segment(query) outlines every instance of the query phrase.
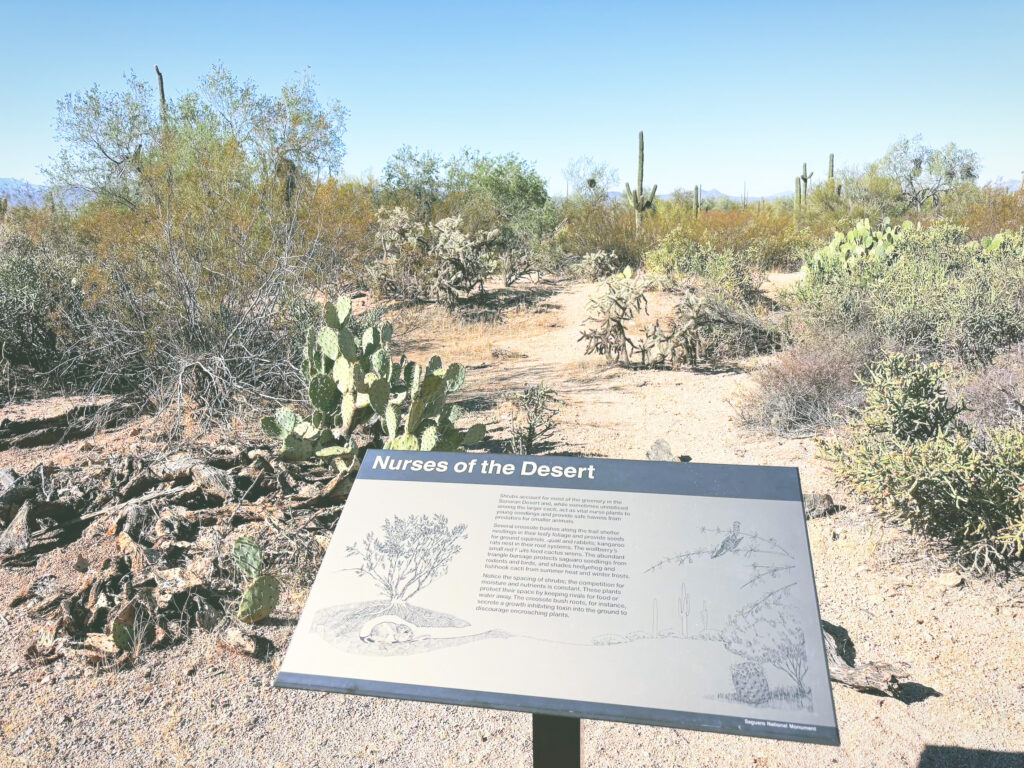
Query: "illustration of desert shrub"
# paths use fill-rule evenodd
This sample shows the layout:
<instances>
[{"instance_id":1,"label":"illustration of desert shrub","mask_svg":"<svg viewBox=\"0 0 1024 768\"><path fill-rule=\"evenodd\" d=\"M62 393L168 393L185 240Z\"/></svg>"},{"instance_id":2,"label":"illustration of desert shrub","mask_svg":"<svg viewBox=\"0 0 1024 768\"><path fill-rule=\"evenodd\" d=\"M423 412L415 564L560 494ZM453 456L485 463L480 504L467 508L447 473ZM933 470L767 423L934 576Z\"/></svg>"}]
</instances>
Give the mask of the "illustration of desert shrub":
<instances>
[{"instance_id":1,"label":"illustration of desert shrub","mask_svg":"<svg viewBox=\"0 0 1024 768\"><path fill-rule=\"evenodd\" d=\"M804 681L808 666L805 636L796 617L786 604L785 599L790 587L783 587L740 609L728 619L722 633L722 641L728 651L757 664L767 664L779 670L792 680L800 694L806 692Z\"/></svg>"},{"instance_id":2,"label":"illustration of desert shrub","mask_svg":"<svg viewBox=\"0 0 1024 768\"><path fill-rule=\"evenodd\" d=\"M1024 553L1024 433L1018 424L977 435L959 418L963 405L948 402L944 378L938 366L898 354L873 366L867 381L866 406L847 436L823 444L827 454L836 462L838 476L890 518L948 544L963 563L980 572L1019 565Z\"/></svg>"},{"instance_id":3,"label":"illustration of desert shrub","mask_svg":"<svg viewBox=\"0 0 1024 768\"><path fill-rule=\"evenodd\" d=\"M528 385L521 391L507 393L502 400L501 411L509 432L508 447L512 454L532 454L542 446L555 430L555 421L558 411L555 406L556 396L553 390L542 383L538 385Z\"/></svg>"},{"instance_id":4,"label":"illustration of desert shrub","mask_svg":"<svg viewBox=\"0 0 1024 768\"><path fill-rule=\"evenodd\" d=\"M282 455L286 460L303 461L316 457L334 465L343 474L354 470L367 448L456 451L481 440L485 434L485 426L479 423L464 431L454 426L462 412L456 404L447 403L447 396L465 385L465 367L456 363L444 367L439 356L432 357L425 367L403 358L393 359L390 349L393 327L387 322L367 326L358 338L351 331L352 302L345 296L323 305L323 323L309 329L302 367L312 411L307 418L286 407L261 421L265 434L282 441Z\"/></svg>"},{"instance_id":5,"label":"illustration of desert shrub","mask_svg":"<svg viewBox=\"0 0 1024 768\"><path fill-rule=\"evenodd\" d=\"M362 542L347 547L346 556L358 559L359 564L352 569L358 576L370 579L393 606L403 604L436 579L446 573L452 560L461 550L461 542L467 538L465 524L450 526L447 518L442 514L424 515L394 516L385 520L379 532L368 532Z\"/></svg>"}]
</instances>

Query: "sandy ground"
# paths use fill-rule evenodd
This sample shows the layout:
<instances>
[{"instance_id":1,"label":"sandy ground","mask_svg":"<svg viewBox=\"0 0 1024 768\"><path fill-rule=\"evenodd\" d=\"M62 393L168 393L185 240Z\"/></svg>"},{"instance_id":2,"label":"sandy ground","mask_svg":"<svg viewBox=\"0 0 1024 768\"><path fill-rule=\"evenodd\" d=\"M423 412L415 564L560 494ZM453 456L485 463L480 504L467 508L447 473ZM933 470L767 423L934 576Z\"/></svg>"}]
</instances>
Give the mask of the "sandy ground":
<instances>
[{"instance_id":1,"label":"sandy ground","mask_svg":"<svg viewBox=\"0 0 1024 768\"><path fill-rule=\"evenodd\" d=\"M838 491L812 440L767 438L740 429L734 403L750 381L750 362L729 372L622 371L585 356L577 339L591 285L549 286L504 296L519 303L492 322L459 321L430 308L406 311L395 318L396 335L412 358L435 354L470 365L465 400L479 421L495 420L501 392L534 383L547 382L561 397L553 451L639 459L660 436L695 461L798 466L806 492L830 492L844 508L837 515L808 522L823 617L848 629L861 660L909 661L918 701L910 704L834 688L842 747L823 747L595 721L583 724L586 766L1024 766L1024 587L968 578L952 587L951 569L921 540L886 524ZM136 668L116 673L87 671L69 665L31 666L22 655L37 626L19 609L7 609L10 597L37 575L66 567L81 552L94 557L98 542L85 541L45 557L35 568L0 573L0 766L486 766L530 766L529 715L341 695L276 690L270 686L302 603L303 591L293 588L266 631L278 649L268 662L226 653L202 632L182 646L146 655ZM24 466L40 456L0 452L0 466ZM73 444L59 449L64 460L89 451ZM498 429L485 448L501 450L503 435ZM665 311L668 297L654 297L652 311Z\"/></svg>"}]
</instances>

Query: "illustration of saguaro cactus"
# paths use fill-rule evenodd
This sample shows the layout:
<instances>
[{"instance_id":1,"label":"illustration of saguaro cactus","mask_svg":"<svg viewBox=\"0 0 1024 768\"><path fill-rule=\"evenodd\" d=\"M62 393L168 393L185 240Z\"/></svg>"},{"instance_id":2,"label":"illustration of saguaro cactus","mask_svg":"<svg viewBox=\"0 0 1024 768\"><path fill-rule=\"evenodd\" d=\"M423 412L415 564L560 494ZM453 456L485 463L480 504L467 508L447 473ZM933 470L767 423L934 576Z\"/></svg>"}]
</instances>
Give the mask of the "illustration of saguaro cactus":
<instances>
[{"instance_id":1,"label":"illustration of saguaro cactus","mask_svg":"<svg viewBox=\"0 0 1024 768\"><path fill-rule=\"evenodd\" d=\"M683 637L687 637L689 633L688 620L690 609L690 598L686 587L686 583L682 581L681 590L681 594L678 600L678 606L681 624L681 633Z\"/></svg>"},{"instance_id":2,"label":"illustration of saguaro cactus","mask_svg":"<svg viewBox=\"0 0 1024 768\"><path fill-rule=\"evenodd\" d=\"M642 217L644 212L653 208L657 187L656 183L649 193L645 194L643 190L644 156L644 147L643 132L639 131L638 169L637 186L636 190L631 190L627 182L626 187L626 199L634 209L636 231L638 235L642 227Z\"/></svg>"}]
</instances>

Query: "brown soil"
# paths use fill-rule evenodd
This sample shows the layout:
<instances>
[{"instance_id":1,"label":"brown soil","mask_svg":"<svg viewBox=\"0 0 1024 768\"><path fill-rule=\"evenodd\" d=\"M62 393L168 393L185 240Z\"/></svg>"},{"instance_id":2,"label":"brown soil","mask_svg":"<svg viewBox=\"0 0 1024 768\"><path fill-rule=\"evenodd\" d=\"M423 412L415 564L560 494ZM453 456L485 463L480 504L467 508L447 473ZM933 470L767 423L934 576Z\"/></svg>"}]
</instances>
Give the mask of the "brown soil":
<instances>
[{"instance_id":1,"label":"brown soil","mask_svg":"<svg viewBox=\"0 0 1024 768\"><path fill-rule=\"evenodd\" d=\"M848 629L861 660L910 662L916 702L906 703L834 687L842 748L820 747L604 722L584 723L587 766L809 766L1024 765L1024 589L1018 581L1004 585L968 577L953 587L952 568L925 542L884 522L841 492L811 439L774 439L742 430L733 404L750 383L751 360L727 371L626 371L585 356L577 339L592 285L539 285L500 293L493 299L508 305L490 320L455 319L434 308L407 309L395 314L396 335L410 356L421 359L435 353L470 366L464 399L473 420L494 423L501 392L544 381L561 398L553 452L640 459L654 440L665 437L675 452L705 462L798 466L805 492L831 493L843 511L808 523L823 617ZM135 668L117 672L88 670L62 662L38 667L23 658L39 623L21 608L7 609L11 597L44 572L73 580L76 557L101 558L108 541L84 540L47 556L31 569L7 569L0 575L0 766L517 766L530 764L530 721L527 715L350 696L276 690L270 686L305 595L294 585L264 632L277 648L267 662L225 652L206 633L196 633L187 644L145 655ZM59 447L0 453L0 466L23 470L42 460L74 465L99 451L129 450L147 434L136 424L112 434ZM492 431L486 449L501 450L505 436L500 428ZM651 310L662 313L672 305L668 296L654 296Z\"/></svg>"}]
</instances>

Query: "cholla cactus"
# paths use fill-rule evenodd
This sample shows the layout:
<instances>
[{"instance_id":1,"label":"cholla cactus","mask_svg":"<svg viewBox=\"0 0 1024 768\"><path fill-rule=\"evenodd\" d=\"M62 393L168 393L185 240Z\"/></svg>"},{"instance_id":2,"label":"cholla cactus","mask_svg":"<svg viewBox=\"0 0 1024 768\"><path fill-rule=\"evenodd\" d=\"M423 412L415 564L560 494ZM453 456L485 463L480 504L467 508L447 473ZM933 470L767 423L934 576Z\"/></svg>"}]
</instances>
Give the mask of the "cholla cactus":
<instances>
[{"instance_id":1,"label":"cholla cactus","mask_svg":"<svg viewBox=\"0 0 1024 768\"><path fill-rule=\"evenodd\" d=\"M491 270L487 256L491 246L500 233L496 230L467 235L462 230L461 217L449 217L433 223L423 223L414 220L405 208L396 208L379 210L375 244L376 258L367 268L370 282L377 293L436 302L450 308L454 307L460 298L484 287L484 280Z\"/></svg>"},{"instance_id":2,"label":"cholla cactus","mask_svg":"<svg viewBox=\"0 0 1024 768\"><path fill-rule=\"evenodd\" d=\"M350 324L352 303L344 296L335 303L324 306L324 325L309 334L302 370L307 382L312 412L306 420L287 407L262 421L264 432L283 441L283 458L301 461L316 457L331 462L342 472L351 471L366 448L454 451L483 439L486 429L480 423L463 432L454 426L461 413L457 405L446 403L446 396L465 385L465 368L457 363L445 367L437 355L425 367L404 358L394 361L389 350L393 329L388 322L367 327L357 338Z\"/></svg>"},{"instance_id":3,"label":"cholla cactus","mask_svg":"<svg viewBox=\"0 0 1024 768\"><path fill-rule=\"evenodd\" d=\"M629 266L620 273L612 276L603 282L603 292L589 300L587 306L589 327L584 328L579 340L588 342L585 354L597 353L603 354L608 362L623 365L630 364L633 354L640 349L639 345L628 337L625 325L639 313L646 312L647 303L646 292L649 287L648 281L640 275L635 275Z\"/></svg>"}]
</instances>

